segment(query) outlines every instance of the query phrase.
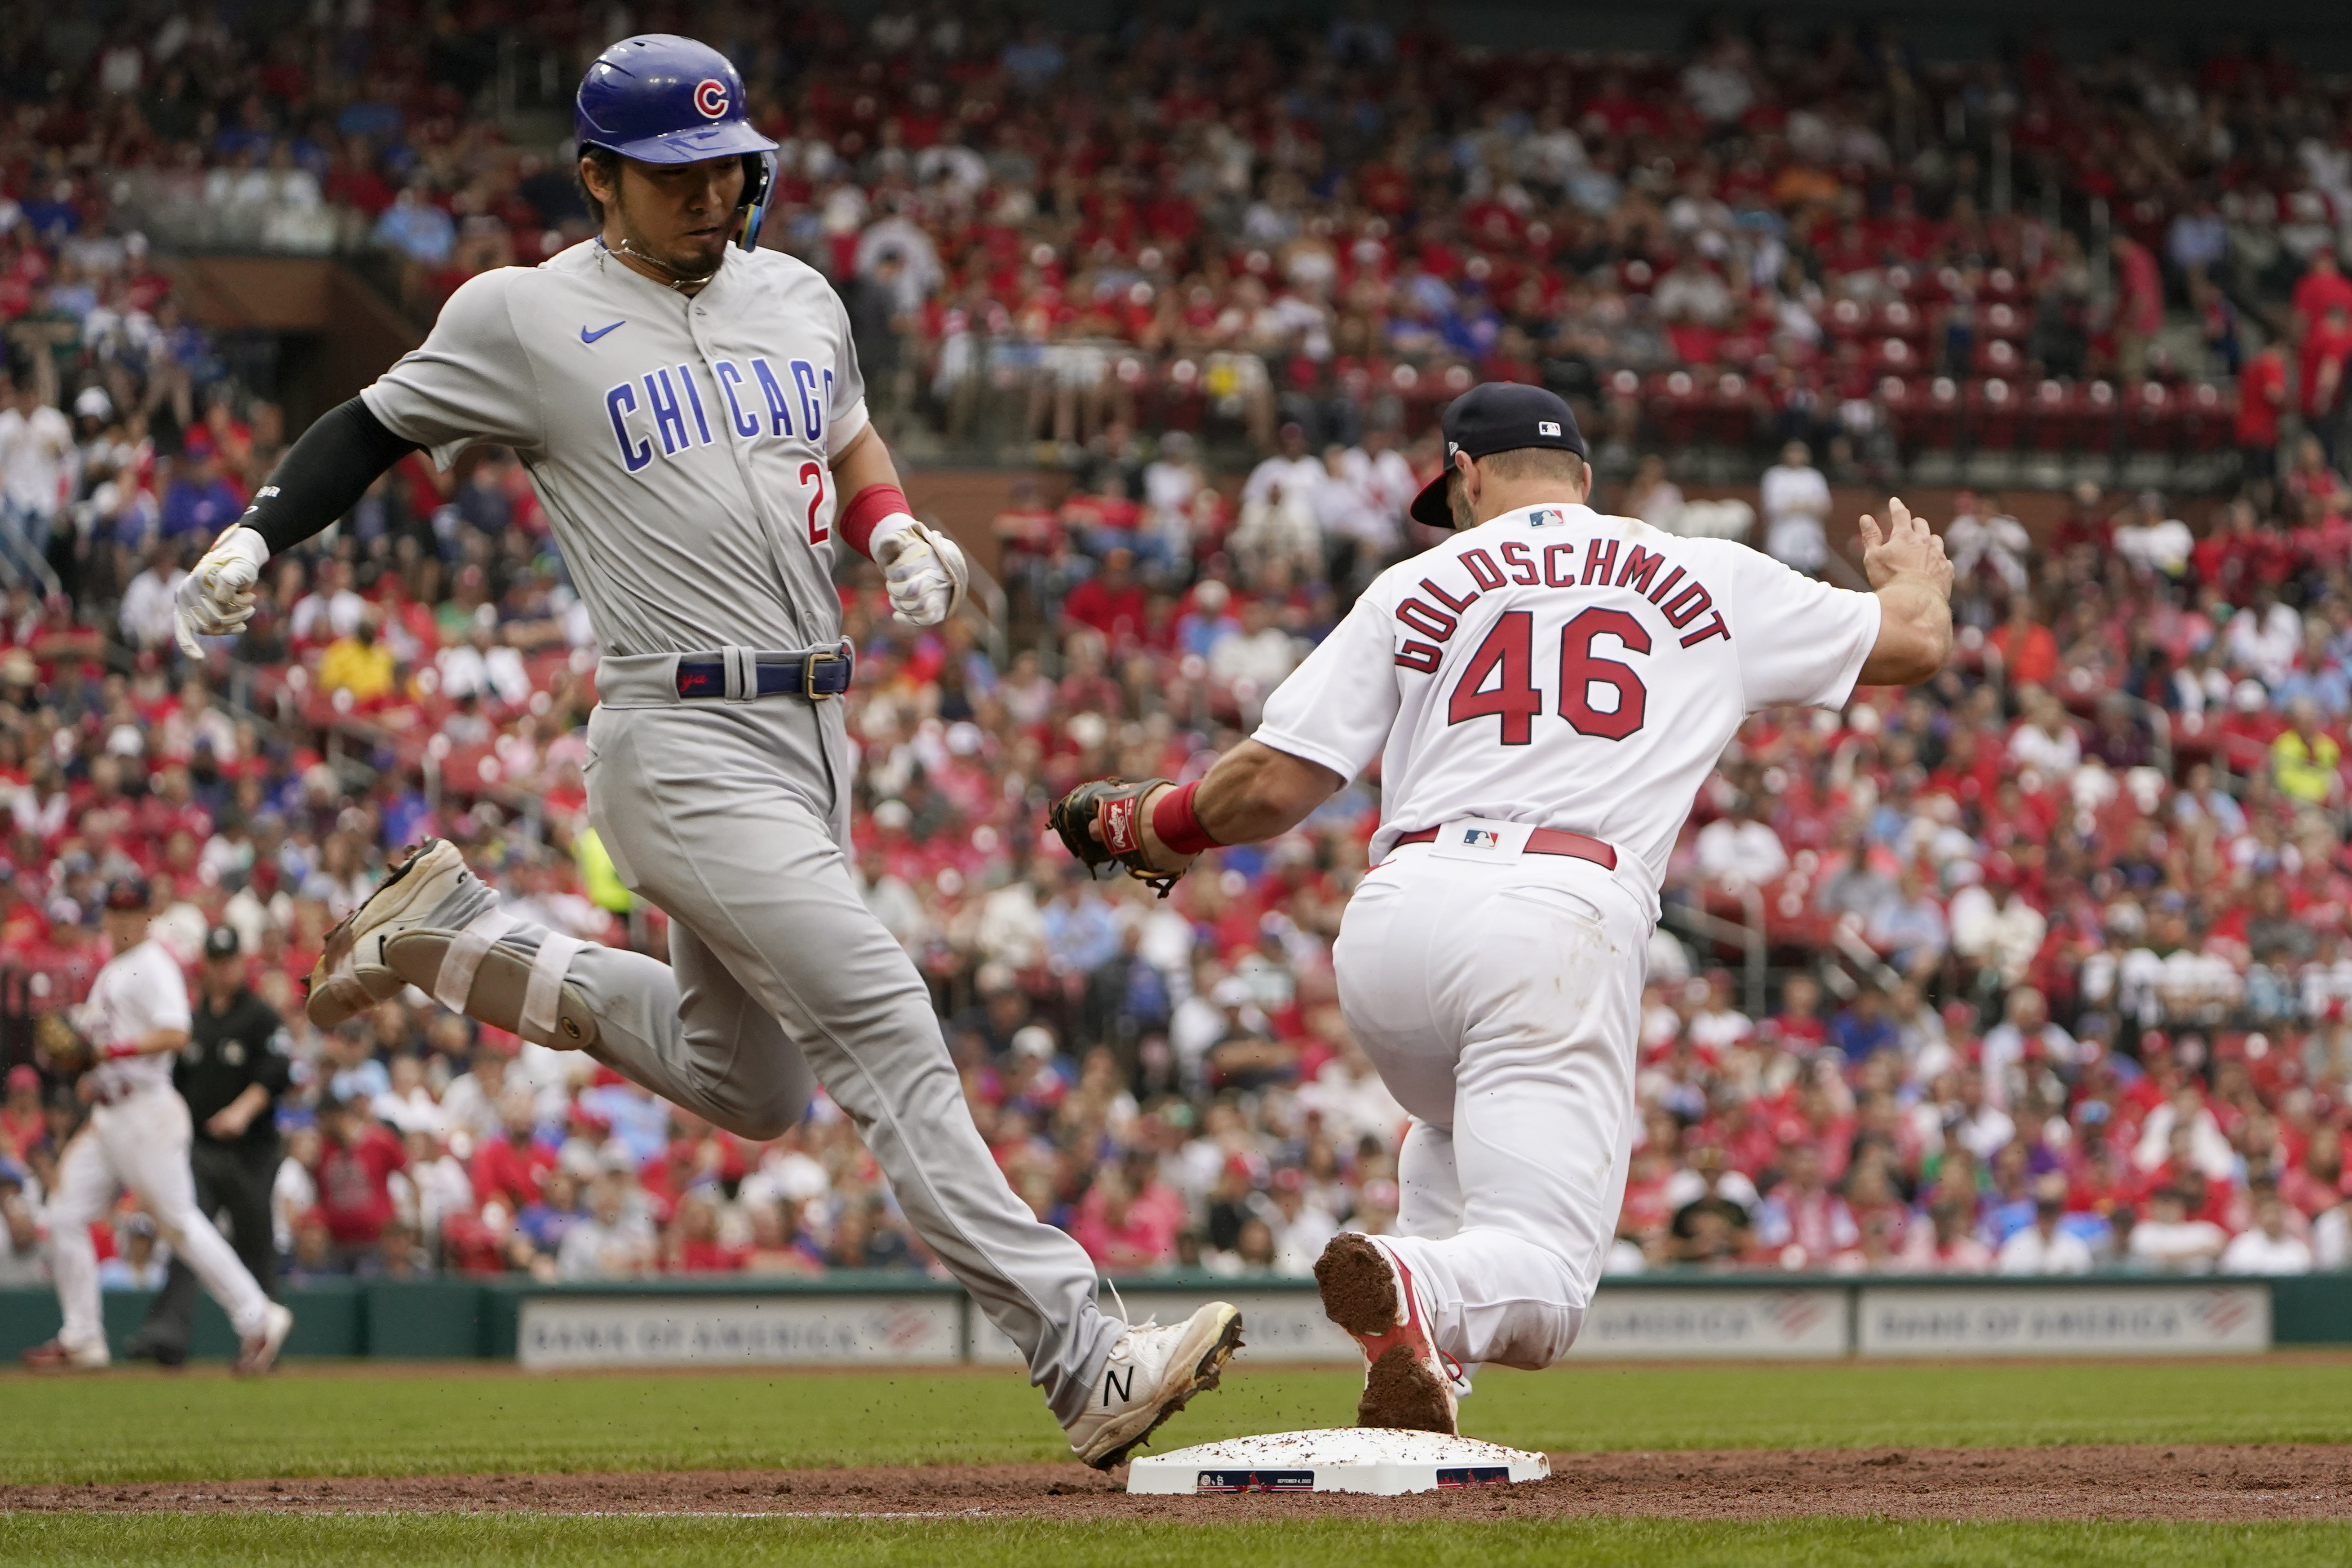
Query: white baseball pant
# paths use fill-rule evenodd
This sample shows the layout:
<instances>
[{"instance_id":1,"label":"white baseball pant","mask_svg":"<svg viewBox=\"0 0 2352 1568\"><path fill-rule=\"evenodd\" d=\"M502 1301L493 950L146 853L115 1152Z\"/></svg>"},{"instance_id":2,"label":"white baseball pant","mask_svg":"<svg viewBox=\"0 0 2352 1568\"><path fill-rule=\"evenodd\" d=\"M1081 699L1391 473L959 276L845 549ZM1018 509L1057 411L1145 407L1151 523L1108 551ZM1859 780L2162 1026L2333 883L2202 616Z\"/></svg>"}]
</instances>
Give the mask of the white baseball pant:
<instances>
[{"instance_id":1,"label":"white baseball pant","mask_svg":"<svg viewBox=\"0 0 2352 1568\"><path fill-rule=\"evenodd\" d=\"M1563 1356L1580 1331L1611 1243L1626 1182L1634 1121L1633 1079L1645 946L1653 921L1646 899L1602 867L1571 858L1537 855L1486 865L1440 858L1427 846L1404 846L1362 880L1347 908L1334 958L1345 1018L1390 1090L1412 1117L1400 1155L1399 1254L1426 1295L1436 1346L1460 1361L1541 1369Z\"/></svg>"},{"instance_id":2,"label":"white baseball pant","mask_svg":"<svg viewBox=\"0 0 2352 1568\"><path fill-rule=\"evenodd\" d=\"M69 1141L58 1162L57 1188L45 1211L51 1263L64 1319L58 1340L72 1350L105 1343L95 1251L88 1227L110 1210L120 1189L126 1186L140 1199L164 1239L221 1306L240 1336L259 1331L265 1324L269 1299L197 1204L190 1159L192 1122L184 1100L170 1087L143 1088L112 1105L93 1105L86 1126Z\"/></svg>"}]
</instances>

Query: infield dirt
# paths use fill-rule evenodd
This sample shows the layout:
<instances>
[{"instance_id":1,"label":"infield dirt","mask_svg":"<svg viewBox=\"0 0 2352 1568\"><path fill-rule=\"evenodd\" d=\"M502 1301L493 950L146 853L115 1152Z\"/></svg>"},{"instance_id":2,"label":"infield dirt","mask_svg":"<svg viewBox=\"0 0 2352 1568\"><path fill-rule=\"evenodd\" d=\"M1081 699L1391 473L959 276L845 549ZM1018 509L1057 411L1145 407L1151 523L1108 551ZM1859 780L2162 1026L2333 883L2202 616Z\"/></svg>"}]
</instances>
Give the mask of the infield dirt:
<instances>
[{"instance_id":1,"label":"infield dirt","mask_svg":"<svg viewBox=\"0 0 2352 1568\"><path fill-rule=\"evenodd\" d=\"M1542 1482L1397 1498L1288 1494L1202 1497L1129 1497L1121 1480L1069 1463L824 1469L490 1475L0 1487L0 1510L334 1513L520 1511L579 1515L685 1513L1024 1519L1059 1521L1219 1519L1643 1516L1741 1521L1825 1515L1971 1521L2301 1521L2352 1518L2352 1446L2287 1445L1687 1451L1553 1454L1553 1478Z\"/></svg>"}]
</instances>

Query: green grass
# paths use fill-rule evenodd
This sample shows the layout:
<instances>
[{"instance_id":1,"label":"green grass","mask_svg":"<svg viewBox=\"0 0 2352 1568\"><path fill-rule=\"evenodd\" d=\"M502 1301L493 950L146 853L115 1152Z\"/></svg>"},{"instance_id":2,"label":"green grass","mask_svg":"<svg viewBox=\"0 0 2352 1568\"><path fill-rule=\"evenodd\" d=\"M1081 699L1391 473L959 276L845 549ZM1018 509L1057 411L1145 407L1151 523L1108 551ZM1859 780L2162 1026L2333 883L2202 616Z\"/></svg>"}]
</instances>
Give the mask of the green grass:
<instances>
[{"instance_id":1,"label":"green grass","mask_svg":"<svg viewBox=\"0 0 2352 1568\"><path fill-rule=\"evenodd\" d=\"M576 1568L605 1564L824 1564L826 1568L880 1568L952 1562L961 1567L1192 1568L1204 1563L1239 1568L1361 1568L1381 1562L1451 1568L1547 1568L1567 1563L1581 1568L1741 1568L1759 1563L1800 1563L1829 1568L2000 1568L2021 1562L2098 1568L2335 1568L2352 1557L2352 1527L2331 1525L2199 1526L1958 1524L1825 1519L1747 1525L1649 1521L1385 1524L1318 1521L1275 1524L1086 1524L695 1519L568 1519L512 1515L309 1518L0 1515L0 1562L54 1563L298 1564L552 1563Z\"/></svg>"},{"instance_id":2,"label":"green grass","mask_svg":"<svg viewBox=\"0 0 2352 1568\"><path fill-rule=\"evenodd\" d=\"M89 1378L0 1377L0 1481L66 1483L303 1476L867 1465L1061 1458L1068 1452L1036 1395L1016 1373L907 1373L526 1375L509 1369L383 1371L361 1365L298 1366L268 1381L123 1371ZM1467 1432L1515 1446L1543 1450L1767 1447L1983 1446L2155 1442L2352 1442L2352 1361L2305 1356L2195 1363L1562 1368L1536 1375L1487 1372L1463 1413ZM1239 1370L1163 1431L1164 1447L1237 1435L1351 1423L1357 1376L1341 1371Z\"/></svg>"}]
</instances>

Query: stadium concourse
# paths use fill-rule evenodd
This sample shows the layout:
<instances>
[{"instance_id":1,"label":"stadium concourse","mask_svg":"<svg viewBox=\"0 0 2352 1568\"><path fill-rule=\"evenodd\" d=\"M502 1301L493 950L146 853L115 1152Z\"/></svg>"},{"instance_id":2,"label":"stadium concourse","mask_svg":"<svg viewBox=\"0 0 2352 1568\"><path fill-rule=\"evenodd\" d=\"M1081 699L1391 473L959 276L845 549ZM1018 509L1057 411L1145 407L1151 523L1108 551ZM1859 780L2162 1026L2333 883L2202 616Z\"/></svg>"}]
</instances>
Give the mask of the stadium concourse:
<instances>
[{"instance_id":1,"label":"stadium concourse","mask_svg":"<svg viewBox=\"0 0 2352 1568\"><path fill-rule=\"evenodd\" d=\"M914 450L1003 437L1046 467L997 517L1004 615L919 635L892 625L863 565L841 581L858 646L856 852L870 900L930 976L979 1124L1024 1196L1119 1276L1181 1267L1302 1276L1332 1229L1391 1224L1399 1113L1345 1036L1328 951L1374 819L1368 781L1270 848L1226 851L1160 903L1131 884L1092 884L1039 837L1044 804L1083 776L1199 773L1381 563L1413 547L1401 518L1435 406L1479 376L1547 380L1590 415L1612 508L1697 528L1676 484L1695 443L1753 481L1784 438L1812 443L1764 475L1762 545L1821 488L2003 457L2086 481L2033 531L1966 493L1937 522L1960 563L1961 656L1931 688L1756 720L1724 762L1676 855L1643 1026L1643 1129L1614 1267L1974 1272L2117 1268L2285 1272L2345 1264L2352 900L2343 731L2352 702L2352 500L2336 461L2352 292L2333 261L2352 206L2341 95L2278 56L1929 67L1890 38L1712 36L1674 61L1475 57L1369 22L1304 35L1140 26L1117 42L886 9L861 29L835 13L756 8L728 46L785 149L789 205L769 237L819 263L847 294L884 427ZM930 1267L831 1107L765 1146L715 1133L587 1063L484 1031L412 995L322 1037L300 1020L299 977L403 843L436 832L554 928L661 952L659 911L633 908L582 820L590 636L520 466L496 451L445 478L409 459L320 549L273 562L252 632L199 668L172 649L170 591L193 552L238 512L289 437L251 347L189 326L146 238L389 258L410 306L585 235L563 165L506 130L494 35L383 4L249 37L195 10L104 36L7 34L0 163L0 310L12 352L0 619L1 942L12 1017L73 999L96 968L99 889L136 868L191 961L207 922L236 925L299 1063L276 1210L288 1277L526 1271L550 1278ZM38 1221L72 1102L19 1061L0 1107L0 1282L40 1279ZM519 5L507 40L578 67L572 8ZM126 1210L101 1238L112 1283L160 1276L151 1229ZM2138 471L2220 487L2190 497L2101 488Z\"/></svg>"}]
</instances>

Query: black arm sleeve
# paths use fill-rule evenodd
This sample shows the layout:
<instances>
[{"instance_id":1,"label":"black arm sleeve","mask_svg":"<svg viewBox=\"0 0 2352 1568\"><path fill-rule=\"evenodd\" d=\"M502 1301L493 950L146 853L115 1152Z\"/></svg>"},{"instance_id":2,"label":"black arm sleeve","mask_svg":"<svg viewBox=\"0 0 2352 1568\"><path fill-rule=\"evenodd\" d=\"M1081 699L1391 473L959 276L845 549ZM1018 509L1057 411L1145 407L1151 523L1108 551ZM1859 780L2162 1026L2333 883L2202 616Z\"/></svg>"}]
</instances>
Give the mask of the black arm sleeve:
<instances>
[{"instance_id":1,"label":"black arm sleeve","mask_svg":"<svg viewBox=\"0 0 2352 1568\"><path fill-rule=\"evenodd\" d=\"M261 533L273 554L314 536L346 514L375 479L419 445L398 437L379 421L360 397L354 396L317 420L284 456L239 521Z\"/></svg>"}]
</instances>

